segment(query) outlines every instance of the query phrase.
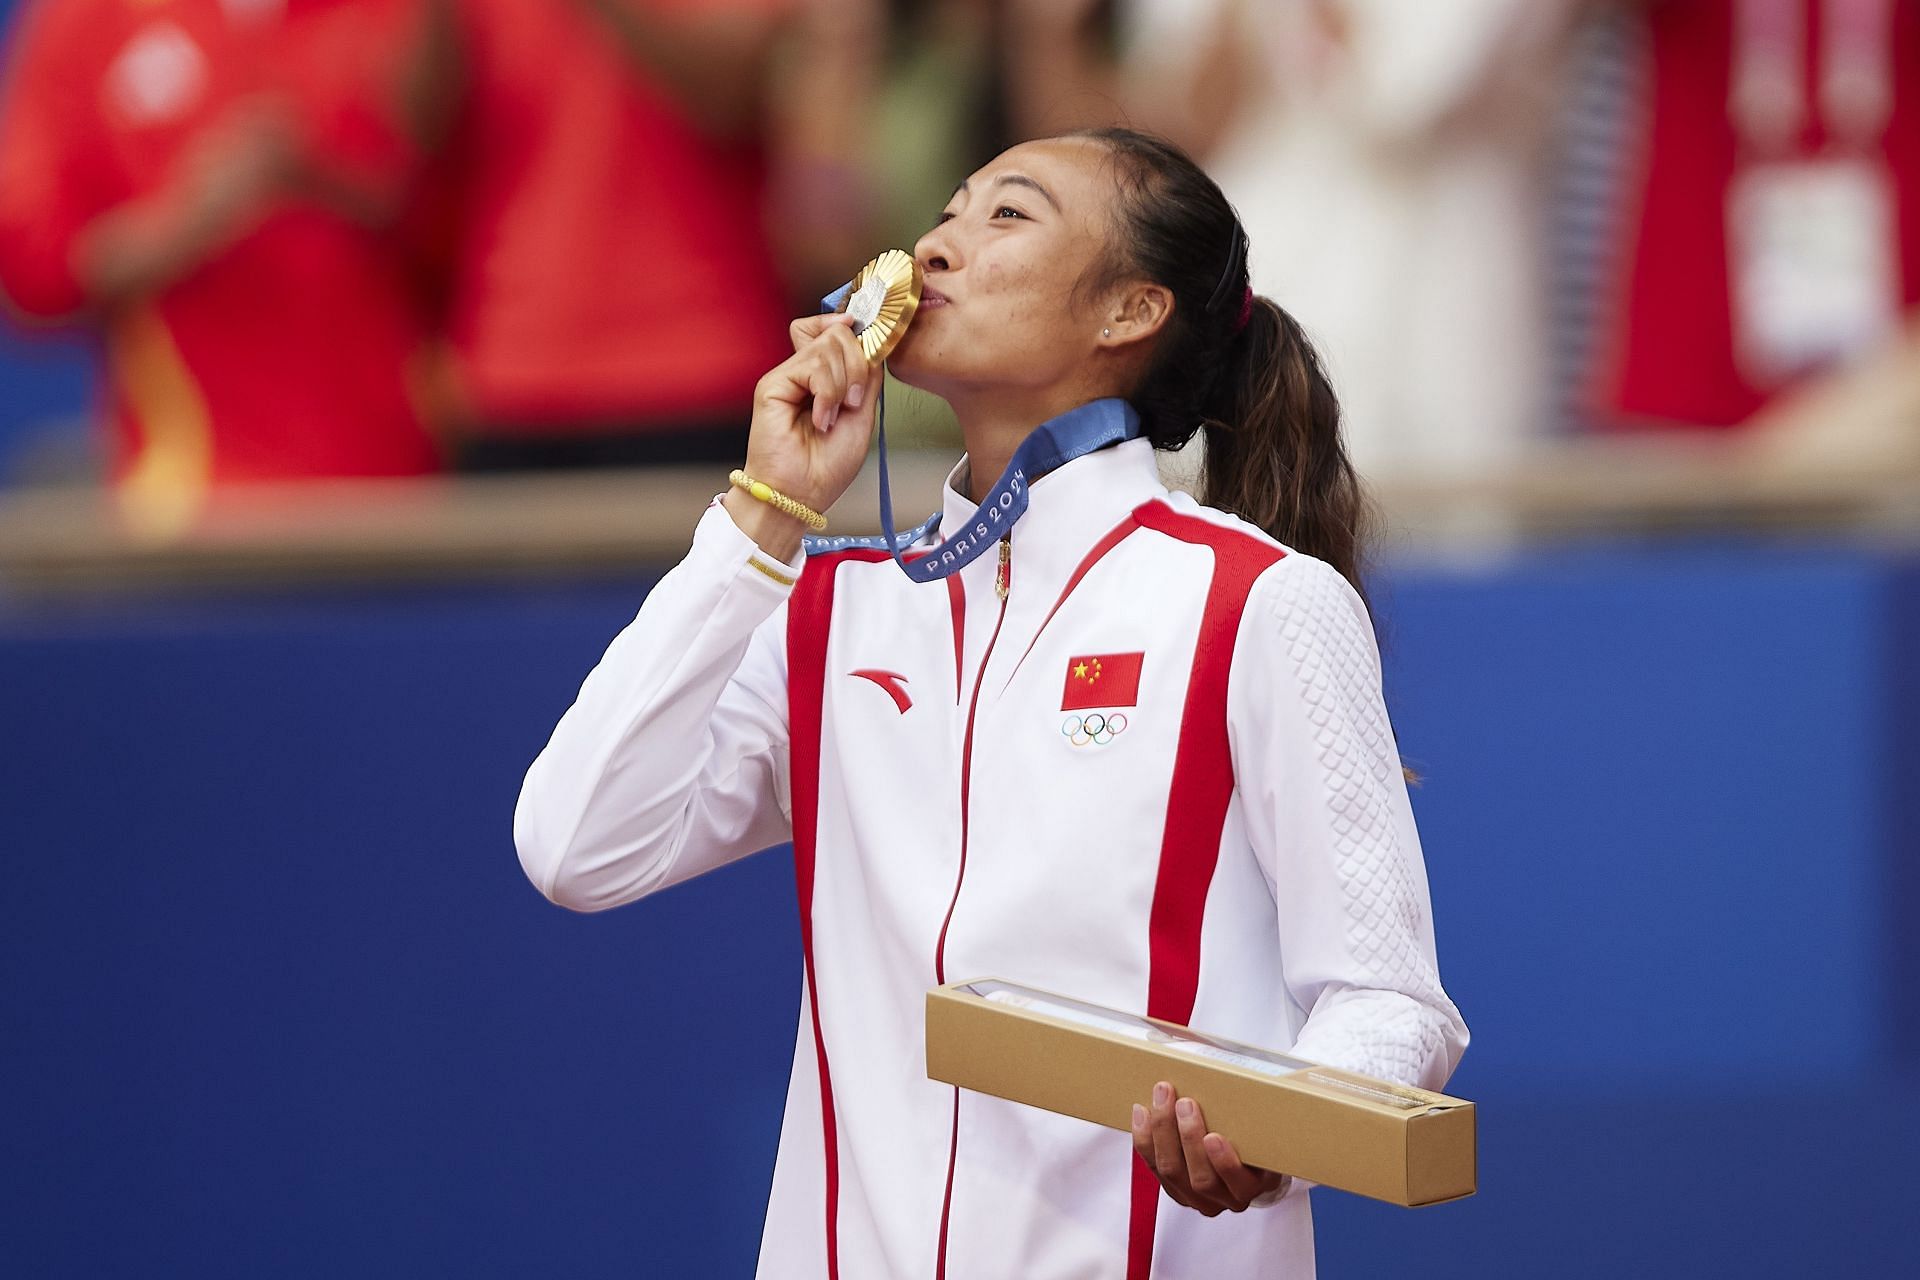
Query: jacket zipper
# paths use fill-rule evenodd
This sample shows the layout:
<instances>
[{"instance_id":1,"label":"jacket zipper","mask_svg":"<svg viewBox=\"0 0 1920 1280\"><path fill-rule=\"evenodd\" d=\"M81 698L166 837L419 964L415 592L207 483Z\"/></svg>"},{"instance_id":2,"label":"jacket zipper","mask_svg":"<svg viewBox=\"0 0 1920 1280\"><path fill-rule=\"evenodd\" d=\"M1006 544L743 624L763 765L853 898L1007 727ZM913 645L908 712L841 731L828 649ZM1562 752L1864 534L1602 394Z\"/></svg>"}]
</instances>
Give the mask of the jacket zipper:
<instances>
[{"instance_id":1,"label":"jacket zipper","mask_svg":"<svg viewBox=\"0 0 1920 1280\"><path fill-rule=\"evenodd\" d=\"M974 689L970 698L964 732L960 782L961 830L960 854L954 890L937 939L934 963L936 983L945 983L944 956L946 938L964 879L968 849L972 744L981 686L1004 621L1010 587L1010 537L1002 539L999 545L999 560L995 580L995 593L1000 602L994 628L977 669Z\"/></svg>"},{"instance_id":2,"label":"jacket zipper","mask_svg":"<svg viewBox=\"0 0 1920 1280\"><path fill-rule=\"evenodd\" d=\"M1010 536L1001 540L995 580L995 593L1000 602L994 628L977 670L974 689L969 704L964 734L960 781L961 827L960 853L955 885L937 940L934 961L936 984L945 984L944 952L948 932L964 879L968 848L971 762L974 728L981 686L1004 620L1010 588ZM944 1280L952 1189L957 1157L958 1115L958 1088L953 1095L949 1160L939 1230L935 1280Z\"/></svg>"}]
</instances>

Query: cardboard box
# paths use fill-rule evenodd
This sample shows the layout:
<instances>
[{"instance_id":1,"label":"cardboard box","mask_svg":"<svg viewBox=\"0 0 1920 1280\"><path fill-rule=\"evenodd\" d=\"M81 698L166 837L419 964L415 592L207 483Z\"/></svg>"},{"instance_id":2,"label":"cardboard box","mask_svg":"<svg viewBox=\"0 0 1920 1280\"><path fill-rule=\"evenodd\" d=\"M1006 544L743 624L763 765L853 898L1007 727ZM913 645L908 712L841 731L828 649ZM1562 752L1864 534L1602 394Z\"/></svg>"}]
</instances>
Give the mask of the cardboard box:
<instances>
[{"instance_id":1,"label":"cardboard box","mask_svg":"<svg viewBox=\"0 0 1920 1280\"><path fill-rule=\"evenodd\" d=\"M929 990L926 1014L927 1071L930 1078L1122 1130L1130 1130L1132 1105L1148 1101L1154 1083L1165 1080L1199 1104L1210 1129L1230 1138L1243 1162L1396 1204L1415 1207L1472 1195L1478 1178L1474 1105L1453 1097L1385 1082L996 979L978 979Z\"/></svg>"}]
</instances>

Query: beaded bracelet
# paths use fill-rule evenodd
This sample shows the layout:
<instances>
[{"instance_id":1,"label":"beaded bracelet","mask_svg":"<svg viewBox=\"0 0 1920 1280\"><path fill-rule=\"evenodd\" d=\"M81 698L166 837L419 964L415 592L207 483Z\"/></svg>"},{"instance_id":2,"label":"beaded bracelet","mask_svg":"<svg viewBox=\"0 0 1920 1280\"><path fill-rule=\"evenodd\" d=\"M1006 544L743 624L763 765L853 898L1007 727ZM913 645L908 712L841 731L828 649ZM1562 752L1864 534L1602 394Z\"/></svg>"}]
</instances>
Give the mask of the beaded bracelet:
<instances>
[{"instance_id":1,"label":"beaded bracelet","mask_svg":"<svg viewBox=\"0 0 1920 1280\"><path fill-rule=\"evenodd\" d=\"M802 522L816 533L826 529L828 522L826 517L803 504L773 489L763 482L752 479L743 470L735 469L730 473L729 480L732 485L743 489L757 500L772 506L783 513Z\"/></svg>"}]
</instances>

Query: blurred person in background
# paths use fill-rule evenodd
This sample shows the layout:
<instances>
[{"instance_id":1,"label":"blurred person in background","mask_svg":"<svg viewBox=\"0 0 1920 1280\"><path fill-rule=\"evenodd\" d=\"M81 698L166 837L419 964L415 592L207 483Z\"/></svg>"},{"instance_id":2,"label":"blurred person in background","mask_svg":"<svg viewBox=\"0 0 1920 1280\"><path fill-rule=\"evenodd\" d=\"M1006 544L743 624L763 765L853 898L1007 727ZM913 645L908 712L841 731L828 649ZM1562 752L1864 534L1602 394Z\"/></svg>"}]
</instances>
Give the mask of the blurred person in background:
<instances>
[{"instance_id":1,"label":"blurred person in background","mask_svg":"<svg viewBox=\"0 0 1920 1280\"><path fill-rule=\"evenodd\" d=\"M429 0L429 19L410 75L413 128L448 184L445 206L454 220L446 251L446 353L460 464L474 470L710 461L738 458L758 377L780 354L786 287L767 232L767 110L772 54L793 9L792 0Z\"/></svg>"},{"instance_id":2,"label":"blurred person in background","mask_svg":"<svg viewBox=\"0 0 1920 1280\"><path fill-rule=\"evenodd\" d=\"M1446 5L1413 5L1391 0L1014 0L1011 91L1022 131L1031 133L1121 119L1170 136L1203 157L1260 245L1277 246L1252 264L1255 287L1283 302L1316 338L1340 387L1355 461L1370 476L1466 477L1512 458L1545 423L1547 365L1542 221L1545 125L1574 0L1464 0ZM1102 35L1109 8L1115 35Z\"/></svg>"},{"instance_id":3,"label":"blurred person in background","mask_svg":"<svg viewBox=\"0 0 1920 1280\"><path fill-rule=\"evenodd\" d=\"M397 141L382 125L390 82L379 75L403 14L385 0L33 0L13 35L0 117L0 289L17 312L35 320L73 320L96 327L104 346L113 474L126 516L136 531L163 536L189 527L210 493L231 485L298 478L419 474L437 469L438 458L409 381L428 319L390 234Z\"/></svg>"},{"instance_id":4,"label":"blurred person in background","mask_svg":"<svg viewBox=\"0 0 1920 1280\"><path fill-rule=\"evenodd\" d=\"M848 279L850 258L856 266L879 246L911 243L952 192L952 172L972 169L1014 141L1004 100L1000 34L1006 15L991 0L801 0L803 18L785 52L776 120L779 175L776 233L794 264L800 300L817 296Z\"/></svg>"},{"instance_id":5,"label":"blurred person in background","mask_svg":"<svg viewBox=\"0 0 1920 1280\"><path fill-rule=\"evenodd\" d=\"M1589 413L1604 429L1737 429L1772 417L1782 425L1793 400L1819 395L1823 419L1850 412L1822 394L1867 361L1895 362L1920 386L1920 337L1912 323L1920 298L1920 5L1910 0L1658 0L1628 7L1638 19L1641 108L1626 142L1628 178L1587 392ZM1847 422L1813 423L1800 425L1848 431Z\"/></svg>"},{"instance_id":6,"label":"blurred person in background","mask_svg":"<svg viewBox=\"0 0 1920 1280\"><path fill-rule=\"evenodd\" d=\"M799 306L831 290L881 247L912 244L952 193L952 174L971 170L1012 142L1004 96L1000 34L1007 15L992 0L803 0L793 34L779 57L775 113L775 208L771 224ZM945 401L889 379L888 437L897 445L947 448L959 443L958 427Z\"/></svg>"}]
</instances>

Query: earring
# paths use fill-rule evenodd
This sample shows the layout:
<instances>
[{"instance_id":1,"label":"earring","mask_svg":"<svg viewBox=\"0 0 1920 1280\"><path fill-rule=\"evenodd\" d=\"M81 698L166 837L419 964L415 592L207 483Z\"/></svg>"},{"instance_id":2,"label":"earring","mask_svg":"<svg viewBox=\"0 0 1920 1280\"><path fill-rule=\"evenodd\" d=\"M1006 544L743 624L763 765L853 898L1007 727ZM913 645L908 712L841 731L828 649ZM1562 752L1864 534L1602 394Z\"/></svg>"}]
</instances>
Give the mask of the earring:
<instances>
[{"instance_id":1,"label":"earring","mask_svg":"<svg viewBox=\"0 0 1920 1280\"><path fill-rule=\"evenodd\" d=\"M1103 338L1111 338L1111 327L1108 328L1103 328L1102 333Z\"/></svg>"}]
</instances>

